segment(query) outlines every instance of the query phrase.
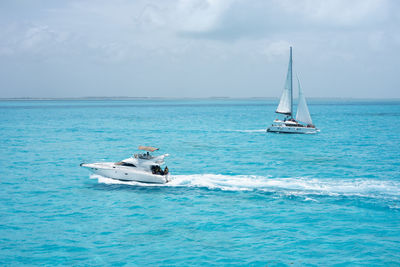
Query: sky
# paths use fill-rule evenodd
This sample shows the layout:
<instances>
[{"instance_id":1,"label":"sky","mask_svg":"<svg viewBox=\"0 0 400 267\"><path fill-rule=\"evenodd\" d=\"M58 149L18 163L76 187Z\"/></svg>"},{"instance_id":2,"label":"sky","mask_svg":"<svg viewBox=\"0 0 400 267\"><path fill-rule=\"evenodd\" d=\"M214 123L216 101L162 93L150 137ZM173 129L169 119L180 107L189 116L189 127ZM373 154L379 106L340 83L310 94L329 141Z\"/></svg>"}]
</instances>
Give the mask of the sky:
<instances>
[{"instance_id":1,"label":"sky","mask_svg":"<svg viewBox=\"0 0 400 267\"><path fill-rule=\"evenodd\" d=\"M285 82L290 46L293 46L293 68L300 78L305 96L312 97L366 98L400 98L400 1L394 0L144 0L73 0L65 1L43 0L1 0L0 5L0 98L25 97L78 97L101 96L156 97L280 97Z\"/></svg>"}]
</instances>

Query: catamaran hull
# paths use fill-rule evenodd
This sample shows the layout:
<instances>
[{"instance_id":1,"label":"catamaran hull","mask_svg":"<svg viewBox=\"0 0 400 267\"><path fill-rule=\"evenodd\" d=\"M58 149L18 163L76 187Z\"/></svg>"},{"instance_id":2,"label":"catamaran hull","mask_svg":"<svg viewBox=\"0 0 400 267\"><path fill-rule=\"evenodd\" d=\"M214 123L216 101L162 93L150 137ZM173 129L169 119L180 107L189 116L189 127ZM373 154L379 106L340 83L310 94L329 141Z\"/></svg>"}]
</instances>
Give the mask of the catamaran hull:
<instances>
[{"instance_id":1,"label":"catamaran hull","mask_svg":"<svg viewBox=\"0 0 400 267\"><path fill-rule=\"evenodd\" d=\"M163 184L168 182L168 175L163 175L163 176L145 172L140 170L132 169L132 167L117 167L112 164L103 164L105 163L99 164L94 163L92 164L81 164L82 167L86 168L92 172L99 175L110 178L119 180L128 181L134 181L146 183L152 183ZM111 165L109 166L103 166L105 165Z\"/></svg>"},{"instance_id":2,"label":"catamaran hull","mask_svg":"<svg viewBox=\"0 0 400 267\"><path fill-rule=\"evenodd\" d=\"M297 127L279 126L272 126L267 129L267 132L282 133L301 134L314 134L318 132L319 132L319 130L315 128L307 127Z\"/></svg>"}]
</instances>

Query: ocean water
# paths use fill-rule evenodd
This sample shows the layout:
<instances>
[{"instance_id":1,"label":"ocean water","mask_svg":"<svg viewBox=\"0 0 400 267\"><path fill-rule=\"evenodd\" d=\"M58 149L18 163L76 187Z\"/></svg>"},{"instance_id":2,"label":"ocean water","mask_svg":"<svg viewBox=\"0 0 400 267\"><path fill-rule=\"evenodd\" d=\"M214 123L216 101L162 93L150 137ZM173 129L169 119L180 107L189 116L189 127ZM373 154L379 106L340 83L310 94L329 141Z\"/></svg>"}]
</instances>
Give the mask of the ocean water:
<instances>
[{"instance_id":1,"label":"ocean water","mask_svg":"<svg viewBox=\"0 0 400 267\"><path fill-rule=\"evenodd\" d=\"M266 133L265 129L275 118L276 101L261 100L209 100L0 101L0 266L39 265L210 265L298 266L309 265L400 265L400 101L308 101L314 123L322 131L315 135L290 135ZM78 166L82 162L117 161L134 154L138 145L150 145L162 148L159 153L169 153L167 160L172 180L169 184L157 186L132 182L122 182L95 175Z\"/></svg>"}]
</instances>

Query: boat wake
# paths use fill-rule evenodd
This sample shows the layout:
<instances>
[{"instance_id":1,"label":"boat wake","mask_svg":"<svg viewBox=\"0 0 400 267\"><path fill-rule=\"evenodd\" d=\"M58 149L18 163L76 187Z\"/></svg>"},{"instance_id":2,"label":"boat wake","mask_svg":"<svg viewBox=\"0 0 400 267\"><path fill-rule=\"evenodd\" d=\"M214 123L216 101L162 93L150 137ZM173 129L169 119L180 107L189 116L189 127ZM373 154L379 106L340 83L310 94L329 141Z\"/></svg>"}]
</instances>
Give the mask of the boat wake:
<instances>
[{"instance_id":1,"label":"boat wake","mask_svg":"<svg viewBox=\"0 0 400 267\"><path fill-rule=\"evenodd\" d=\"M275 193L282 193L288 195L308 196L313 195L340 196L354 196L384 198L395 200L400 200L400 182L371 179L336 179L298 178L275 178L259 176L246 176L244 175L234 176L214 174L194 174L190 175L176 175L170 176L171 181L165 184L147 184L131 181L124 181L116 180L97 175L91 175L91 178L98 179L98 183L113 184L119 184L139 186L158 187L192 187L214 189L229 191L259 191Z\"/></svg>"},{"instance_id":2,"label":"boat wake","mask_svg":"<svg viewBox=\"0 0 400 267\"><path fill-rule=\"evenodd\" d=\"M265 129L261 129L245 130L230 130L234 132L250 133L262 132L266 132L266 127Z\"/></svg>"}]
</instances>

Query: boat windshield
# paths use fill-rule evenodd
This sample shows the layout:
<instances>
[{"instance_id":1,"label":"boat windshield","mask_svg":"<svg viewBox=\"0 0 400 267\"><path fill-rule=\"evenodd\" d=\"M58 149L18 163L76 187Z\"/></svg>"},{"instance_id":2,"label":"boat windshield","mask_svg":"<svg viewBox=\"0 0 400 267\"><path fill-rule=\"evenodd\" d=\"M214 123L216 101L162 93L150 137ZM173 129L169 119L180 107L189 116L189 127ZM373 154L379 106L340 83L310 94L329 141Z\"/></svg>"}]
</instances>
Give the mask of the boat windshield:
<instances>
[{"instance_id":1,"label":"boat windshield","mask_svg":"<svg viewBox=\"0 0 400 267\"><path fill-rule=\"evenodd\" d=\"M134 164L125 162L118 162L114 164L116 165L130 167L136 167Z\"/></svg>"},{"instance_id":2,"label":"boat windshield","mask_svg":"<svg viewBox=\"0 0 400 267\"><path fill-rule=\"evenodd\" d=\"M147 153L139 154L134 154L134 158L145 159L149 159L147 160L154 158L148 151Z\"/></svg>"}]
</instances>

